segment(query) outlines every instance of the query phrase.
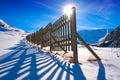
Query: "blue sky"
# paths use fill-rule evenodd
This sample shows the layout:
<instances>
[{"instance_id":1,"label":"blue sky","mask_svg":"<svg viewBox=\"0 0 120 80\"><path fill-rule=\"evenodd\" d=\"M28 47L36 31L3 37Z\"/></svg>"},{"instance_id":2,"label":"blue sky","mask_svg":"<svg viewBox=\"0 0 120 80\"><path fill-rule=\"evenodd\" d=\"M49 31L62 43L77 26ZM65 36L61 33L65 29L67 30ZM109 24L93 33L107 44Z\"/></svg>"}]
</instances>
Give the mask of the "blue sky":
<instances>
[{"instance_id":1,"label":"blue sky","mask_svg":"<svg viewBox=\"0 0 120 80\"><path fill-rule=\"evenodd\" d=\"M88 29L92 29L107 28L116 28L119 24L120 26L120 0L0 0L0 19L4 20L5 21L9 24L18 28L20 28L28 32L34 32L42 27L44 27L50 22L54 23L62 14L63 16L63 12L64 6L65 6L70 4L75 6L77 10L77 30Z\"/></svg>"}]
</instances>

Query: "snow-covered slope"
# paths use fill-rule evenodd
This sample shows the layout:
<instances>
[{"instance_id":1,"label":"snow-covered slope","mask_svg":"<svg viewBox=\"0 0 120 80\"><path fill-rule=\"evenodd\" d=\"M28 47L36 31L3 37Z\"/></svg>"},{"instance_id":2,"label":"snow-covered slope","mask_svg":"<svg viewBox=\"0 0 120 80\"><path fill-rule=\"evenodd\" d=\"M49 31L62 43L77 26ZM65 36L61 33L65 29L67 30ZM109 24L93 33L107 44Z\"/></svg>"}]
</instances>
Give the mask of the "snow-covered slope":
<instances>
[{"instance_id":1,"label":"snow-covered slope","mask_svg":"<svg viewBox=\"0 0 120 80\"><path fill-rule=\"evenodd\" d=\"M106 33L106 35L98 40L97 46L98 44L98 46L103 43L104 43L106 37L107 37L109 33Z\"/></svg>"},{"instance_id":2,"label":"snow-covered slope","mask_svg":"<svg viewBox=\"0 0 120 80\"><path fill-rule=\"evenodd\" d=\"M17 44L21 39L25 38L26 34L23 30L15 28L14 28L11 26L7 24L7 23L0 19L0 56L1 56L7 52L11 51L10 50L9 48Z\"/></svg>"},{"instance_id":3,"label":"snow-covered slope","mask_svg":"<svg viewBox=\"0 0 120 80\"><path fill-rule=\"evenodd\" d=\"M120 26L117 27L117 28L107 35L104 39L104 41L98 46L105 46L116 47L120 47Z\"/></svg>"},{"instance_id":4,"label":"snow-covered slope","mask_svg":"<svg viewBox=\"0 0 120 80\"><path fill-rule=\"evenodd\" d=\"M0 27L7 28L8 29L12 29L12 27L2 20L0 18Z\"/></svg>"},{"instance_id":5,"label":"snow-covered slope","mask_svg":"<svg viewBox=\"0 0 120 80\"><path fill-rule=\"evenodd\" d=\"M21 35L25 35L27 33L25 31L14 27L8 24L2 20L0 18L0 31L4 31L3 32L7 31L11 31L18 32L20 34L21 32Z\"/></svg>"}]
</instances>

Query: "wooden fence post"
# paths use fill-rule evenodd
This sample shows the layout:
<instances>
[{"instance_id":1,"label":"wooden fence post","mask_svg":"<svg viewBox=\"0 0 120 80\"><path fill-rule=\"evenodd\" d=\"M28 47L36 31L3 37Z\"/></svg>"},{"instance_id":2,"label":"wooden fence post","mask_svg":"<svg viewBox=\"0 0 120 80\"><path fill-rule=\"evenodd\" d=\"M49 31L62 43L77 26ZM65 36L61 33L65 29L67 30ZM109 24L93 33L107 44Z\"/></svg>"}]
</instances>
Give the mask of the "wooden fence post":
<instances>
[{"instance_id":1,"label":"wooden fence post","mask_svg":"<svg viewBox=\"0 0 120 80\"><path fill-rule=\"evenodd\" d=\"M78 59L77 46L77 41L76 28L76 8L74 7L72 7L72 14L70 15L71 25L70 24L71 28L71 36L72 40L71 38L72 45L73 55L74 59L74 63L78 63Z\"/></svg>"},{"instance_id":2,"label":"wooden fence post","mask_svg":"<svg viewBox=\"0 0 120 80\"><path fill-rule=\"evenodd\" d=\"M93 51L91 47L88 46L90 45L87 45L85 41L77 34L78 39L83 43L83 46L84 44L86 48L98 59L96 60L101 60L101 58Z\"/></svg>"},{"instance_id":3,"label":"wooden fence post","mask_svg":"<svg viewBox=\"0 0 120 80\"><path fill-rule=\"evenodd\" d=\"M51 23L50 30L50 52L52 52L52 27L53 25Z\"/></svg>"},{"instance_id":4,"label":"wooden fence post","mask_svg":"<svg viewBox=\"0 0 120 80\"><path fill-rule=\"evenodd\" d=\"M43 33L44 29L42 27L40 31L41 31L41 49L42 49L44 45L43 41L44 43L43 39L44 41L43 37Z\"/></svg>"}]
</instances>

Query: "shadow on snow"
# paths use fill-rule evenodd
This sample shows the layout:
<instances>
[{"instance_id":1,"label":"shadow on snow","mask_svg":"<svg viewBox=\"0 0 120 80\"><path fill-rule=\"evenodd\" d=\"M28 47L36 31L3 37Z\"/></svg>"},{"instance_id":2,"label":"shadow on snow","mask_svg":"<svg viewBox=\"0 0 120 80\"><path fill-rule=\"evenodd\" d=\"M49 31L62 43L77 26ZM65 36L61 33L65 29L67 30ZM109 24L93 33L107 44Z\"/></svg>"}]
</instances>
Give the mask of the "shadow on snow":
<instances>
[{"instance_id":1,"label":"shadow on snow","mask_svg":"<svg viewBox=\"0 0 120 80\"><path fill-rule=\"evenodd\" d=\"M66 63L68 62L61 61L58 57L47 52L44 52L39 49L36 47L26 43L25 40L23 40L19 43L21 44L17 44L16 47L9 48L10 50L14 50L12 52L8 53L7 54L0 57L0 80L32 80L46 79L47 80L54 79L59 80L66 79L64 80L69 80L73 78L73 79L77 80L81 79L84 80L86 79L82 72L82 71L79 65L75 64L73 65Z\"/></svg>"},{"instance_id":2,"label":"shadow on snow","mask_svg":"<svg viewBox=\"0 0 120 80\"><path fill-rule=\"evenodd\" d=\"M47 52L44 52L39 49L36 47L26 43L25 40L23 40L19 43L21 44L17 44L16 47L10 48L8 49L13 50L12 52L8 53L7 54L0 57L0 80L33 80L40 80L38 79L47 80L52 80L50 79L57 80L72 80L70 79L79 80L86 80L86 78L83 73L79 64L70 64L66 62L60 60L58 57ZM99 63L98 61L99 66L100 66L99 70L98 79L100 80L100 79L104 80L106 78L102 78L101 79L101 75L103 77L104 75L105 73L103 74L104 70L104 68L100 61Z\"/></svg>"},{"instance_id":3,"label":"shadow on snow","mask_svg":"<svg viewBox=\"0 0 120 80\"><path fill-rule=\"evenodd\" d=\"M98 75L97 80L106 80L106 75L105 77L106 73L105 75L105 69L103 64L102 61L98 61L99 67Z\"/></svg>"}]
</instances>

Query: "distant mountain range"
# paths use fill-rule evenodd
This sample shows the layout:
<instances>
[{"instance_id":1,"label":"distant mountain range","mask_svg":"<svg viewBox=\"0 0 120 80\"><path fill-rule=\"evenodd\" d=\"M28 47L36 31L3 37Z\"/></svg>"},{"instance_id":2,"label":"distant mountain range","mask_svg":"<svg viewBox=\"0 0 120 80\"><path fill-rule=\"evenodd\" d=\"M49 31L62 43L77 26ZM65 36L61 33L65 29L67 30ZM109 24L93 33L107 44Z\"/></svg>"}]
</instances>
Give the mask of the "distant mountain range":
<instances>
[{"instance_id":1,"label":"distant mountain range","mask_svg":"<svg viewBox=\"0 0 120 80\"><path fill-rule=\"evenodd\" d=\"M78 33L84 40L87 44L98 44L99 40L100 39L104 37L105 35L110 33L113 29L95 29L91 30L79 30Z\"/></svg>"}]
</instances>

